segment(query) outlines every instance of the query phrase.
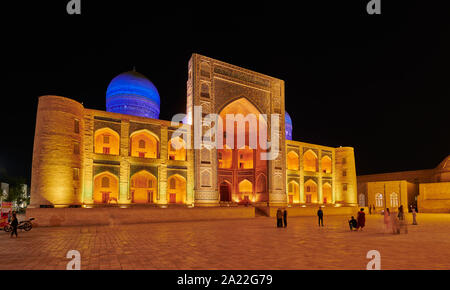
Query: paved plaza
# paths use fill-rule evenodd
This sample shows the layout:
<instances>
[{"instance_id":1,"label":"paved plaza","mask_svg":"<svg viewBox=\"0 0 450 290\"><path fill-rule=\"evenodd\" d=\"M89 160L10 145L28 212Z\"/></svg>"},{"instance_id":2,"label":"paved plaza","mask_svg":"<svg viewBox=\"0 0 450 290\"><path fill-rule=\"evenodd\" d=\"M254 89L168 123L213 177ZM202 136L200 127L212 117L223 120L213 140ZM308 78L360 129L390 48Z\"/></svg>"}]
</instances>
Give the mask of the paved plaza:
<instances>
[{"instance_id":1,"label":"paved plaza","mask_svg":"<svg viewBox=\"0 0 450 290\"><path fill-rule=\"evenodd\" d=\"M81 269L121 269L125 270L140 269L364 269L369 260L365 257L369 250L378 250L381 255L381 269L450 269L450 214L418 214L418 226L408 226L409 233L400 235L384 234L382 228L382 216L367 216L366 227L363 232L349 232L347 217L339 216L325 217L325 227L319 228L314 217L289 218L287 229L276 228L274 218L261 217L239 220L183 222L105 226L35 228L28 232L19 231L19 239L11 238L4 231L0 232L0 269L65 269L68 261L65 254L70 250L78 250L81 254Z\"/></svg>"}]
</instances>

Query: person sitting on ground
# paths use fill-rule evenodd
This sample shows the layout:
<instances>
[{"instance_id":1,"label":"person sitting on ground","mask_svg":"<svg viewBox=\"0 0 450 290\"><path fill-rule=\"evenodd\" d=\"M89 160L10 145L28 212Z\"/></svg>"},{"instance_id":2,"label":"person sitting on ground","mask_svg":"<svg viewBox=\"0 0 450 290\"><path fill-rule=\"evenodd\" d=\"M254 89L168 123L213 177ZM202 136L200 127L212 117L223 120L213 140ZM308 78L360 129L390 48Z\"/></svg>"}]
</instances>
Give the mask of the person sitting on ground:
<instances>
[{"instance_id":1,"label":"person sitting on ground","mask_svg":"<svg viewBox=\"0 0 450 290\"><path fill-rule=\"evenodd\" d=\"M349 226L351 231L353 231L353 229L357 230L357 222L355 218L354 217L353 215L349 221L348 220Z\"/></svg>"}]
</instances>

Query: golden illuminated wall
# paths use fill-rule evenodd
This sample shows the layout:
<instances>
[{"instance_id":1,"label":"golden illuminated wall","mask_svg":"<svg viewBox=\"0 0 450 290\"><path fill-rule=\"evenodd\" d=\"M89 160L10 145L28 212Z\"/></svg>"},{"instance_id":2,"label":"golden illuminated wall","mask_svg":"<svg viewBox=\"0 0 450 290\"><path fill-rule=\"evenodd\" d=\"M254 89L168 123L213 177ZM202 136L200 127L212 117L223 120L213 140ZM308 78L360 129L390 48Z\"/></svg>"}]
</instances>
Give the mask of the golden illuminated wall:
<instances>
[{"instance_id":1,"label":"golden illuminated wall","mask_svg":"<svg viewBox=\"0 0 450 290\"><path fill-rule=\"evenodd\" d=\"M38 207L41 205L53 205L58 206L72 204L81 204L81 199L83 168L83 141L82 134L84 126L83 113L83 106L79 103L73 100L57 96L43 96L39 98L37 111L33 153L31 187L31 202L30 207Z\"/></svg>"},{"instance_id":2,"label":"golden illuminated wall","mask_svg":"<svg viewBox=\"0 0 450 290\"><path fill-rule=\"evenodd\" d=\"M119 200L119 189L118 178L114 175L109 172L105 172L95 176L94 181L94 191L93 195L94 203L107 204L118 204Z\"/></svg>"},{"instance_id":3,"label":"golden illuminated wall","mask_svg":"<svg viewBox=\"0 0 450 290\"><path fill-rule=\"evenodd\" d=\"M357 205L357 191L356 170L354 153L354 149L351 147L340 147L335 149L335 178L336 183L335 192L336 203L348 205Z\"/></svg>"},{"instance_id":4,"label":"golden illuminated wall","mask_svg":"<svg viewBox=\"0 0 450 290\"><path fill-rule=\"evenodd\" d=\"M441 182L439 183L427 183L419 185L419 194L417 203L419 212L438 213L450 213L450 182Z\"/></svg>"},{"instance_id":5,"label":"golden illuminated wall","mask_svg":"<svg viewBox=\"0 0 450 290\"><path fill-rule=\"evenodd\" d=\"M157 158L158 156L159 143L156 137L145 130L140 130L142 131L135 132L131 135L130 139L131 149L131 156L135 157L148 158Z\"/></svg>"},{"instance_id":6,"label":"golden illuminated wall","mask_svg":"<svg viewBox=\"0 0 450 290\"><path fill-rule=\"evenodd\" d=\"M109 128L103 128L96 131L94 135L95 145L95 153L100 154L119 155L120 142L120 138L118 133L114 131Z\"/></svg>"}]
</instances>

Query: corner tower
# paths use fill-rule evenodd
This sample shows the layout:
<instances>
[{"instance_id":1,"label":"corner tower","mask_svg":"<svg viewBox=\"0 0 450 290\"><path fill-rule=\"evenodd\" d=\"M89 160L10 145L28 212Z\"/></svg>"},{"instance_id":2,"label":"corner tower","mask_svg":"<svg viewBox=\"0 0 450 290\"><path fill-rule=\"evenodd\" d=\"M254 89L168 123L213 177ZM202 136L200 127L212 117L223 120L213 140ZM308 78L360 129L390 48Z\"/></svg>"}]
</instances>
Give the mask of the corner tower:
<instances>
[{"instance_id":1,"label":"corner tower","mask_svg":"<svg viewBox=\"0 0 450 290\"><path fill-rule=\"evenodd\" d=\"M47 95L39 98L36 122L33 152L31 190L31 200L30 207L45 207L75 205L81 205L82 201L82 170L83 141L82 134L84 125L83 120L84 107L76 101L64 97Z\"/></svg>"},{"instance_id":2,"label":"corner tower","mask_svg":"<svg viewBox=\"0 0 450 290\"><path fill-rule=\"evenodd\" d=\"M336 191L335 198L336 204L355 206L357 205L357 191L356 170L354 153L354 149L351 147L339 147L335 149L335 155L336 163L335 161L336 185Z\"/></svg>"}]
</instances>

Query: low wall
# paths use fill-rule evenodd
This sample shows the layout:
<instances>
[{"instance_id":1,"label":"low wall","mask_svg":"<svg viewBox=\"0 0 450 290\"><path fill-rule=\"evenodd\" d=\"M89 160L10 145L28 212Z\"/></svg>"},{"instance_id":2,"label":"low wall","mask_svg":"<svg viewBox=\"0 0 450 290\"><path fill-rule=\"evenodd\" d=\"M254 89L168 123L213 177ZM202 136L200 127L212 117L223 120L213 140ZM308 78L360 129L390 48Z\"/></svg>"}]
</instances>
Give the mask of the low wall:
<instances>
[{"instance_id":1,"label":"low wall","mask_svg":"<svg viewBox=\"0 0 450 290\"><path fill-rule=\"evenodd\" d=\"M255 218L255 207L226 207L204 208L121 208L110 207L112 208L28 208L26 211L26 218L35 218L34 225L39 226L70 226L93 225L108 225L131 224L163 222L210 220L236 219L243 218Z\"/></svg>"},{"instance_id":2,"label":"low wall","mask_svg":"<svg viewBox=\"0 0 450 290\"><path fill-rule=\"evenodd\" d=\"M439 183L428 183L419 185L418 208L418 212L429 213L450 213L450 182L443 182Z\"/></svg>"},{"instance_id":3,"label":"low wall","mask_svg":"<svg viewBox=\"0 0 450 290\"><path fill-rule=\"evenodd\" d=\"M341 207L323 207L322 209L324 216L337 215L355 216L360 208L358 207L343 206ZM288 217L303 216L317 216L318 207L288 207L287 209L288 213ZM270 217L275 217L278 207L270 207L269 211L270 213Z\"/></svg>"}]
</instances>

